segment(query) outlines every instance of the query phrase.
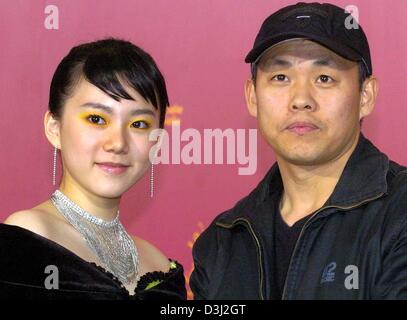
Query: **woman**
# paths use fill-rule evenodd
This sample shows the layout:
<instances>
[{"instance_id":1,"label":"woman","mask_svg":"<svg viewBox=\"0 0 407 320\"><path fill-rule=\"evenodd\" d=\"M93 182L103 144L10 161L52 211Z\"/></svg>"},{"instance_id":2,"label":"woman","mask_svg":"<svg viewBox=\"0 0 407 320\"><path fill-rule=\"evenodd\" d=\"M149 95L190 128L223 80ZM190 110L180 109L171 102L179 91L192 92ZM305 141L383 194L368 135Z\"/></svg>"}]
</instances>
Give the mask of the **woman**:
<instances>
[{"instance_id":1,"label":"woman","mask_svg":"<svg viewBox=\"0 0 407 320\"><path fill-rule=\"evenodd\" d=\"M0 296L30 298L145 299L186 299L185 284L182 265L168 259L156 248L145 240L130 236L119 221L119 205L122 195L140 179L150 166L149 152L152 146L148 137L152 129L163 127L168 100L164 78L150 55L129 42L115 39L106 39L74 47L59 65L53 77L50 89L49 109L44 116L45 135L55 149L54 160L54 177L55 173L55 157L58 151L62 160L63 172L60 186L49 199L31 209L17 212L9 216L0 227Z\"/></svg>"}]
</instances>

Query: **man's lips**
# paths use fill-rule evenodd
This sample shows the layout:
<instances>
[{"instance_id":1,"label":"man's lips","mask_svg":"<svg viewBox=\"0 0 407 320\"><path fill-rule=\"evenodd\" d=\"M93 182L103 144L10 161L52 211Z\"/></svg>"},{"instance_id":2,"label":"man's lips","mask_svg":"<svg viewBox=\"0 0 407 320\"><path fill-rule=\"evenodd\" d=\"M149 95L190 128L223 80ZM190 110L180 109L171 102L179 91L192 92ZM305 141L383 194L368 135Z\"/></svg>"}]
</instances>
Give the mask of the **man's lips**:
<instances>
[{"instance_id":1,"label":"man's lips","mask_svg":"<svg viewBox=\"0 0 407 320\"><path fill-rule=\"evenodd\" d=\"M102 162L104 163L96 163L99 168L108 173L115 174L120 174L124 172L128 169L129 165L124 164L120 163L106 162Z\"/></svg>"},{"instance_id":2,"label":"man's lips","mask_svg":"<svg viewBox=\"0 0 407 320\"><path fill-rule=\"evenodd\" d=\"M295 122L291 124L286 128L288 131L301 135L319 129L319 127L309 122Z\"/></svg>"}]
</instances>

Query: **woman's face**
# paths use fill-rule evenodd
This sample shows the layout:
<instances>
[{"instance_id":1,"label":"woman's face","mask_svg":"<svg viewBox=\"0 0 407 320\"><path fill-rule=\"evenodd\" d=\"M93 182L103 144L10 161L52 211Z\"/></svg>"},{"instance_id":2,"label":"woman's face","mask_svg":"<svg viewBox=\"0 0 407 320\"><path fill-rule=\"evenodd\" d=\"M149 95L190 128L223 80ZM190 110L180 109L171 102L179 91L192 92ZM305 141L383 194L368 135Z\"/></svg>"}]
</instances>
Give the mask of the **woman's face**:
<instances>
[{"instance_id":1,"label":"woman's face","mask_svg":"<svg viewBox=\"0 0 407 320\"><path fill-rule=\"evenodd\" d=\"M61 185L80 188L99 196L107 198L118 198L141 178L150 165L149 158L149 152L154 143L149 141L149 133L159 125L159 112L137 92L129 87L125 87L126 91L135 99L116 101L98 88L85 80L81 80L75 89L73 94L65 103L60 123L60 142L63 165L63 179Z\"/></svg>"}]
</instances>

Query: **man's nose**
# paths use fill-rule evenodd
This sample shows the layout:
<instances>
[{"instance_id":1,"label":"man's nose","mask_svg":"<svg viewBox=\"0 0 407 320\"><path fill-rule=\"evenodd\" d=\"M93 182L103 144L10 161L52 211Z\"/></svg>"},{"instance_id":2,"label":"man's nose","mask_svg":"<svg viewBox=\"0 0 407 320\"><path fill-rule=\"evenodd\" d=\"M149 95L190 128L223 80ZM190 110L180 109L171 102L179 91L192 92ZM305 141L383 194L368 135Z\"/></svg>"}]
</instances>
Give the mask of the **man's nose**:
<instances>
[{"instance_id":1,"label":"man's nose","mask_svg":"<svg viewBox=\"0 0 407 320\"><path fill-rule=\"evenodd\" d=\"M290 104L290 109L293 111L300 111L305 110L314 111L316 108L316 103L313 97L312 87L304 81L301 81L293 86L292 90L292 100Z\"/></svg>"}]
</instances>

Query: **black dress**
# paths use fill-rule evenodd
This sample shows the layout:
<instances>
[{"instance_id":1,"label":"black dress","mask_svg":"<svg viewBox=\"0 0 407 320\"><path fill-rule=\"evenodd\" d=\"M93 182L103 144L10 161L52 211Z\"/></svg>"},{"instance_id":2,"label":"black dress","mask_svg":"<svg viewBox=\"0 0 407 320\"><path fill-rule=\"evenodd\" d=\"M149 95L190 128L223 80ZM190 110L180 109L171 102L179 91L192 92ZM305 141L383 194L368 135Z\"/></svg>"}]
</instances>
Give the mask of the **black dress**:
<instances>
[{"instance_id":1,"label":"black dress","mask_svg":"<svg viewBox=\"0 0 407 320\"><path fill-rule=\"evenodd\" d=\"M121 300L181 300L186 299L186 292L183 266L172 260L169 272L157 271L145 274L140 279L134 293L130 294L118 279L101 267L86 261L57 243L21 227L4 224L0 224L0 299L98 299ZM52 274L53 280L58 279L58 289L55 289L55 281L50 282L49 278ZM45 284L51 283L51 288Z\"/></svg>"}]
</instances>

